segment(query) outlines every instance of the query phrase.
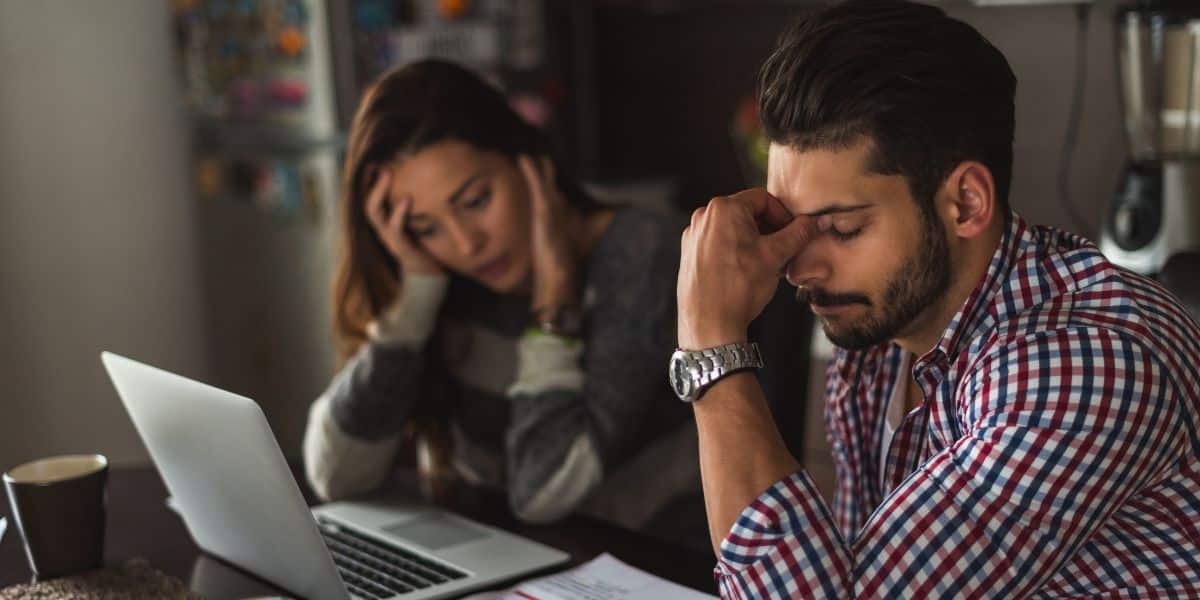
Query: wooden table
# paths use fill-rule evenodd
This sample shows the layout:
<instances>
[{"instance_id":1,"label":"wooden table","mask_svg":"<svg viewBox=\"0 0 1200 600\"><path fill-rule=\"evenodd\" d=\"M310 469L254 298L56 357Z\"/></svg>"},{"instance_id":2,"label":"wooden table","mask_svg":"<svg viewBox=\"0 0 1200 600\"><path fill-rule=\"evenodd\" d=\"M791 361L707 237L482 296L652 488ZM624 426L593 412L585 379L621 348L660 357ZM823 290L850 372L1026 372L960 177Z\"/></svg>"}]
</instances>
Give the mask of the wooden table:
<instances>
[{"instance_id":1,"label":"wooden table","mask_svg":"<svg viewBox=\"0 0 1200 600\"><path fill-rule=\"evenodd\" d=\"M199 550L190 537L181 519L165 505L166 490L156 471L150 467L140 468L116 468L110 472L108 488L108 513L105 562L113 566L135 557L145 558L156 568L188 583L191 589L209 598L242 598L259 595L287 595L284 591ZM667 579L707 593L717 593L712 578L713 556L666 542L587 517L574 516L550 526L531 526L516 521L504 507L505 503L481 494L462 494L463 499L455 503L455 510L479 521L516 533L570 553L570 566L579 565L606 551L634 566ZM19 534L11 518L9 530L0 544L0 588L29 581L30 573ZM0 516L9 516L10 509L6 497L0 504ZM314 502L311 492L301 485L310 504Z\"/></svg>"}]
</instances>

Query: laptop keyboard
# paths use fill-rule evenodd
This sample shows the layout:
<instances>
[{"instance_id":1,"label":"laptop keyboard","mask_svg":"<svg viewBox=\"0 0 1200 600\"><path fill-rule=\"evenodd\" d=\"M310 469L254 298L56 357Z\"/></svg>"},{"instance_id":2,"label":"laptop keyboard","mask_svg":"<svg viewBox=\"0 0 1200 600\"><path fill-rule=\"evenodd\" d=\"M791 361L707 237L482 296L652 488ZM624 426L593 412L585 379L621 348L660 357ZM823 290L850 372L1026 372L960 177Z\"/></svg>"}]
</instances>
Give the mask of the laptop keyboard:
<instances>
[{"instance_id":1,"label":"laptop keyboard","mask_svg":"<svg viewBox=\"0 0 1200 600\"><path fill-rule=\"evenodd\" d=\"M372 600L410 593L443 583L467 577L467 573L423 557L397 546L364 535L323 518L318 518L319 529L330 552L339 573L348 590L355 596Z\"/></svg>"}]
</instances>

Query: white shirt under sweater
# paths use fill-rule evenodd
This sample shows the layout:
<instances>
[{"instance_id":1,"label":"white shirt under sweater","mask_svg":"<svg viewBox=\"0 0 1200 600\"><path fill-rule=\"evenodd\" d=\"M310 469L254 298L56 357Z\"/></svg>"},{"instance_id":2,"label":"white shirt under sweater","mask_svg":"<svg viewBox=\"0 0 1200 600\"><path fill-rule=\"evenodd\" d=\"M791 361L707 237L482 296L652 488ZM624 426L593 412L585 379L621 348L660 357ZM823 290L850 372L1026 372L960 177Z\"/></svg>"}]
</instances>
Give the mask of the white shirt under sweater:
<instances>
[{"instance_id":1,"label":"white shirt under sweater","mask_svg":"<svg viewBox=\"0 0 1200 600\"><path fill-rule=\"evenodd\" d=\"M906 352L898 371L902 374L894 387L886 407L880 456L879 475L883 489L887 489L885 475L888 453L896 430L904 419L907 394L910 379L911 355Z\"/></svg>"}]
</instances>

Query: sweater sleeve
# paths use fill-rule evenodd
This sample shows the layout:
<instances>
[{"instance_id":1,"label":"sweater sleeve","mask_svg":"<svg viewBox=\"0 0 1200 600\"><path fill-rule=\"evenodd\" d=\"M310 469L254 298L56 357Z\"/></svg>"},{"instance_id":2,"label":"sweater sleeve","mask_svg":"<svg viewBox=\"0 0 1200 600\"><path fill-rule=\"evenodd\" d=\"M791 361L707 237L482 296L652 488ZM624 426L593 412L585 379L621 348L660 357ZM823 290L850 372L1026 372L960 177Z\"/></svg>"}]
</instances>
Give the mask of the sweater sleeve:
<instances>
[{"instance_id":1,"label":"sweater sleeve","mask_svg":"<svg viewBox=\"0 0 1200 600\"><path fill-rule=\"evenodd\" d=\"M587 280L595 295L587 310L585 333L581 341L534 333L523 336L518 343L517 379L508 391L511 404L511 423L505 441L510 505L518 517L529 522L547 522L561 518L577 507L601 482L606 473L644 444L657 402L675 402L666 384L664 363L673 345L675 271L677 267L677 243L663 222L655 217L631 215L593 251Z\"/></svg>"},{"instance_id":2,"label":"sweater sleeve","mask_svg":"<svg viewBox=\"0 0 1200 600\"><path fill-rule=\"evenodd\" d=\"M446 277L409 276L397 302L367 327L369 340L345 365L310 409L303 445L306 476L318 496L327 501L369 491L385 480L399 443L399 433L414 404L425 359L423 349L432 333L438 311L446 292L448 281Z\"/></svg>"}]
</instances>

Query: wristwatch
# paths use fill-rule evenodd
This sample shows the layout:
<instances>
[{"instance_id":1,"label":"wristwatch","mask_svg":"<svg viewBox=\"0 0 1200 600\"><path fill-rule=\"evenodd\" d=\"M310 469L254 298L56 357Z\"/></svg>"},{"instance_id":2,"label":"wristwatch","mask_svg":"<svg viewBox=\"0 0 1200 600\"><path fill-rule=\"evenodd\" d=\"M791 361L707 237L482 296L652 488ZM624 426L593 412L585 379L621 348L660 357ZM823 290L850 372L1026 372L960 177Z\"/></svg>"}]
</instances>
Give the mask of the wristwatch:
<instances>
[{"instance_id":1,"label":"wristwatch","mask_svg":"<svg viewBox=\"0 0 1200 600\"><path fill-rule=\"evenodd\" d=\"M746 369L763 367L763 363L757 343L733 343L715 347L693 351L678 349L671 356L668 375L671 386L682 402L694 402L714 383L726 375Z\"/></svg>"}]
</instances>

